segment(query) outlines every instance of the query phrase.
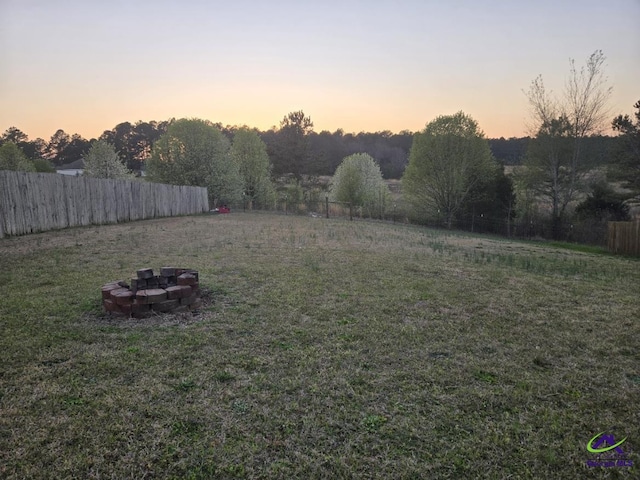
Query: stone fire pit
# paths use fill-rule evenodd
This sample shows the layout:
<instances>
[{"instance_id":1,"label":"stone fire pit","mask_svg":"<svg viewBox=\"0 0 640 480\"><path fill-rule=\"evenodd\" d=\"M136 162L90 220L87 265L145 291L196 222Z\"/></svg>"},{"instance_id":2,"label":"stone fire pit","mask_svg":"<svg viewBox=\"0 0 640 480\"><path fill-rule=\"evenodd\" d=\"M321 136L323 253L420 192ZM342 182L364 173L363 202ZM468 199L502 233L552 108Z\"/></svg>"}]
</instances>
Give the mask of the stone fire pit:
<instances>
[{"instance_id":1,"label":"stone fire pit","mask_svg":"<svg viewBox=\"0 0 640 480\"><path fill-rule=\"evenodd\" d=\"M128 283L123 280L110 282L102 286L102 303L105 311L116 316L146 317L156 313L174 313L189 312L201 307L202 305L198 274L197 270L171 267L162 267L159 275L154 275L153 270L149 268L137 270L137 276Z\"/></svg>"}]
</instances>

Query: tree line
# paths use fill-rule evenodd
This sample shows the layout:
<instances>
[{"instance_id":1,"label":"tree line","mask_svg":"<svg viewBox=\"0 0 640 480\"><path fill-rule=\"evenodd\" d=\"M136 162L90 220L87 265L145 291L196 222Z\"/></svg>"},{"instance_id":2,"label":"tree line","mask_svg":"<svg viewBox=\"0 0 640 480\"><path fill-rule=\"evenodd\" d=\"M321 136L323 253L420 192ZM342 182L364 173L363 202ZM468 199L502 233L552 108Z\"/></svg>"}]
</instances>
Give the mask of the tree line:
<instances>
[{"instance_id":1,"label":"tree line","mask_svg":"<svg viewBox=\"0 0 640 480\"><path fill-rule=\"evenodd\" d=\"M287 149L295 148L290 132L298 127L294 118L277 128L261 131L253 128L268 147L275 174L292 173L314 175L332 175L343 158L353 153L367 152L377 160L386 178L400 178L406 165L413 134L409 131L394 133L387 131L371 133L345 133L341 128L332 133L328 131L314 132L312 124L300 130L307 138L303 157L297 157ZM114 145L127 168L133 171L144 170L146 160L150 158L152 146L176 119L170 119L162 122L151 121L123 122L109 130L105 130L98 138L86 139L77 134L70 135L59 128L48 141L38 138L31 141L26 133L15 127L10 127L0 137L0 145L10 142L16 144L29 160L45 160L53 167L60 167L84 158L92 143L101 140ZM212 123L231 141L241 126L224 126L220 123ZM290 162L289 153L294 155L295 163ZM300 112L292 112L293 117Z\"/></svg>"},{"instance_id":2,"label":"tree line","mask_svg":"<svg viewBox=\"0 0 640 480\"><path fill-rule=\"evenodd\" d=\"M255 130L268 147L268 153L274 167L273 174L283 174L295 170L311 175L331 176L345 157L355 153L366 153L376 160L385 179L400 179L408 163L409 154L415 133L407 130L395 134L389 131L346 133L341 129L332 132L324 130L319 132L309 129L306 133L308 137L307 155L292 166L282 150L286 150L286 130L281 127L263 131ZM114 145L125 166L134 173L145 169L145 161L149 159L153 145L175 119L160 121L123 122L104 132L97 138L87 139L77 134L69 135L61 129L57 130L47 142L41 138L30 140L27 134L15 127L8 128L0 137L0 146L5 143L14 143L29 161L33 162L36 171L50 171L83 159L93 142L101 140ZM503 165L512 166L522 165L531 138L527 137L489 138L488 143L494 157ZM591 164L604 165L607 161L607 155L617 146L615 137L596 135L586 139L586 151L592 152ZM231 142L236 131L243 127L213 123Z\"/></svg>"},{"instance_id":3,"label":"tree line","mask_svg":"<svg viewBox=\"0 0 640 480\"><path fill-rule=\"evenodd\" d=\"M606 106L611 90L603 73L604 55L597 50L579 70L571 60L564 96L556 97L546 90L541 76L533 80L526 94L531 106L533 129L529 138L487 139L475 120L463 112L437 117L419 132L345 134L342 130L315 132L313 122L303 111L289 112L276 127L266 131L193 119L123 123L90 140L58 130L47 143L41 138L31 142L25 134L13 126L0 137L0 168L42 171L82 158L85 162L85 174L113 178L125 178L144 170L149 179L159 182L208 186L213 205L243 201L262 209L277 203L278 191L296 202L311 198L308 177L333 176L329 186L320 186L333 201L350 203L366 215L384 217L392 201L411 222L507 234L538 235L559 239L576 239L580 227L586 232L602 231L607 221L629 219L629 198L640 193L639 157L640 101L633 106L639 110L634 119L620 114L609 124L620 134L613 138L600 134L609 120ZM393 198L384 179L401 178L402 198ZM626 190L613 191L609 182L616 181ZM505 166L519 167L507 174Z\"/></svg>"}]
</instances>

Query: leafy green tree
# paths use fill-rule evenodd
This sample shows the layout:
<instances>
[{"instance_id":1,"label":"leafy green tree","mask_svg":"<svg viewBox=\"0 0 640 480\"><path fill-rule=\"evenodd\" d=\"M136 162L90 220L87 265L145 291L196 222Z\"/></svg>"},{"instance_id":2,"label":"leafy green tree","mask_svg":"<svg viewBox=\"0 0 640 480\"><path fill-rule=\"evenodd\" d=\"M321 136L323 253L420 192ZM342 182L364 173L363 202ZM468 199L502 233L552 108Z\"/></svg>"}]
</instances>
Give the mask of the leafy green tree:
<instances>
[{"instance_id":1,"label":"leafy green tree","mask_svg":"<svg viewBox=\"0 0 640 480\"><path fill-rule=\"evenodd\" d=\"M561 99L555 98L546 90L541 76L537 77L526 92L531 108L535 138L531 139L524 163L526 169L525 184L535 192L539 199L551 205L552 234L554 238L560 238L567 208L586 187L583 181L585 174L591 167L585 160L584 142L588 136L600 133L607 114L607 104L611 91L604 74L605 55L600 51L596 51L587 59L586 66L577 71L574 60L570 61L570 74L567 80L564 95Z\"/></svg>"},{"instance_id":2,"label":"leafy green tree","mask_svg":"<svg viewBox=\"0 0 640 480\"><path fill-rule=\"evenodd\" d=\"M603 178L593 180L590 185L590 191L587 195L576 207L571 220L571 226L567 232L571 240L583 243L589 243L603 245L607 244L609 221L630 221L630 207L625 201L625 195L617 193Z\"/></svg>"},{"instance_id":3,"label":"leafy green tree","mask_svg":"<svg viewBox=\"0 0 640 480\"><path fill-rule=\"evenodd\" d=\"M36 138L35 140L23 142L18 145L20 147L27 157L35 161L38 160L44 160L47 146L47 142L41 138ZM51 165L51 163L45 160L49 164ZM51 168L55 171L52 165Z\"/></svg>"},{"instance_id":4,"label":"leafy green tree","mask_svg":"<svg viewBox=\"0 0 640 480\"><path fill-rule=\"evenodd\" d=\"M513 137L506 139L503 137L495 139L488 139L492 153L498 162L504 165L520 165L525 155L528 143L530 139L526 137L519 138Z\"/></svg>"},{"instance_id":5,"label":"leafy green tree","mask_svg":"<svg viewBox=\"0 0 640 480\"><path fill-rule=\"evenodd\" d=\"M28 159L16 144L11 141L7 141L0 146L0 170L8 170L32 172L36 171L35 167L32 162Z\"/></svg>"},{"instance_id":6,"label":"leafy green tree","mask_svg":"<svg viewBox=\"0 0 640 480\"><path fill-rule=\"evenodd\" d=\"M231 148L231 157L238 167L243 183L243 192L249 204L264 208L273 203L275 196L275 190L271 180L271 166L265 143L260 138L256 131L245 128L240 128L235 132Z\"/></svg>"},{"instance_id":7,"label":"leafy green tree","mask_svg":"<svg viewBox=\"0 0 640 480\"><path fill-rule=\"evenodd\" d=\"M60 166L66 163L67 159L63 152L67 148L71 141L71 137L62 129L58 129L51 137L47 145L45 153L45 158L51 161L55 166Z\"/></svg>"},{"instance_id":8,"label":"leafy green tree","mask_svg":"<svg viewBox=\"0 0 640 480\"><path fill-rule=\"evenodd\" d=\"M502 166L498 166L492 173L488 172L474 187L469 193L460 211L458 220L459 224L464 225L472 231L489 232L504 234L511 237L511 223L515 216L516 199L512 177L506 175Z\"/></svg>"},{"instance_id":9,"label":"leafy green tree","mask_svg":"<svg viewBox=\"0 0 640 480\"><path fill-rule=\"evenodd\" d=\"M307 171L309 160L309 134L312 130L313 124L310 117L305 116L304 111L290 112L280 123L280 127L275 138L275 142L271 147L273 158L275 173L279 174L292 173L298 181L302 178L302 174Z\"/></svg>"},{"instance_id":10,"label":"leafy green tree","mask_svg":"<svg viewBox=\"0 0 640 480\"><path fill-rule=\"evenodd\" d=\"M140 168L139 162L134 161L134 143L133 139L134 135L134 126L128 121L117 124L112 130L106 130L98 139L112 145L115 150L128 168L133 170Z\"/></svg>"},{"instance_id":11,"label":"leafy green tree","mask_svg":"<svg viewBox=\"0 0 640 480\"><path fill-rule=\"evenodd\" d=\"M584 200L577 205L575 212L578 219L582 218L589 217L606 222L611 221L628 221L630 218L630 210L628 205L624 201L624 197L613 190L606 182L601 181L592 183L591 187L591 191Z\"/></svg>"},{"instance_id":12,"label":"leafy green tree","mask_svg":"<svg viewBox=\"0 0 640 480\"><path fill-rule=\"evenodd\" d=\"M391 195L387 186L383 179L380 167L370 155L365 153L357 153L346 157L338 167L331 181L330 196L333 201L349 203L355 207L362 207L367 216L382 216L385 208L390 202Z\"/></svg>"},{"instance_id":13,"label":"leafy green tree","mask_svg":"<svg viewBox=\"0 0 640 480\"><path fill-rule=\"evenodd\" d=\"M37 172L48 173L56 173L56 169L53 166L49 161L42 158L37 158L32 160L34 167Z\"/></svg>"},{"instance_id":14,"label":"leafy green tree","mask_svg":"<svg viewBox=\"0 0 640 480\"><path fill-rule=\"evenodd\" d=\"M61 129L54 133L43 152L43 157L51 161L55 166L60 166L77 161L85 156L91 146L91 142L76 134L70 136Z\"/></svg>"},{"instance_id":15,"label":"leafy green tree","mask_svg":"<svg viewBox=\"0 0 640 480\"><path fill-rule=\"evenodd\" d=\"M419 221L442 219L447 227L451 228L455 217L476 187L485 179L494 175L498 166L493 157L488 144L476 121L462 112L453 115L441 116L430 122L422 132L415 135L409 158L409 162L402 179L403 194L414 218Z\"/></svg>"},{"instance_id":16,"label":"leafy green tree","mask_svg":"<svg viewBox=\"0 0 640 480\"><path fill-rule=\"evenodd\" d=\"M17 145L19 145L24 142L28 142L28 136L18 128L12 126L7 129L0 137L0 144L11 142Z\"/></svg>"},{"instance_id":17,"label":"leafy green tree","mask_svg":"<svg viewBox=\"0 0 640 480\"><path fill-rule=\"evenodd\" d=\"M116 125L113 129L104 131L99 139L107 142L113 145L121 158L129 169L135 172L143 169L144 163L150 156L153 143L165 132L168 126L173 120L160 122L152 121L148 122L138 121L133 125L129 122L123 122Z\"/></svg>"},{"instance_id":18,"label":"leafy green tree","mask_svg":"<svg viewBox=\"0 0 640 480\"><path fill-rule=\"evenodd\" d=\"M15 127L9 127L0 137L0 145L9 142L16 144L29 160L34 160L44 158L44 153L47 147L47 142L40 138L33 141L29 140L27 135L19 129Z\"/></svg>"},{"instance_id":19,"label":"leafy green tree","mask_svg":"<svg viewBox=\"0 0 640 480\"><path fill-rule=\"evenodd\" d=\"M495 194L494 211L497 212L499 218L504 219L506 224L506 235L511 238L512 228L512 222L516 215L516 193L513 178L505 174L503 166L498 174L495 183Z\"/></svg>"},{"instance_id":20,"label":"leafy green tree","mask_svg":"<svg viewBox=\"0 0 640 480\"><path fill-rule=\"evenodd\" d=\"M62 152L59 158L65 164L76 161L83 158L88 152L91 147L92 142L84 138L78 134L73 134L70 142Z\"/></svg>"},{"instance_id":21,"label":"leafy green tree","mask_svg":"<svg viewBox=\"0 0 640 480\"><path fill-rule=\"evenodd\" d=\"M300 213L305 210L300 210L305 201L305 191L300 181L294 178L288 178L285 182L279 189L280 201L284 203L285 207L288 211L297 211Z\"/></svg>"},{"instance_id":22,"label":"leafy green tree","mask_svg":"<svg viewBox=\"0 0 640 480\"><path fill-rule=\"evenodd\" d=\"M208 188L210 202L214 205L241 201L243 184L237 164L230 159L230 143L220 130L207 121L199 119L180 119L169 125L166 132L156 142L153 147L147 170L149 180L157 182L181 185L203 186Z\"/></svg>"},{"instance_id":23,"label":"leafy green tree","mask_svg":"<svg viewBox=\"0 0 640 480\"><path fill-rule=\"evenodd\" d=\"M83 174L92 177L110 179L131 179L133 176L123 163L116 151L114 146L104 141L99 140L93 143L83 160L85 165Z\"/></svg>"},{"instance_id":24,"label":"leafy green tree","mask_svg":"<svg viewBox=\"0 0 640 480\"><path fill-rule=\"evenodd\" d=\"M637 110L634 114L635 118L635 122L627 115L619 115L613 120L612 125L614 131L620 132L620 136L617 138L618 144L614 151L614 160L609 169L609 174L612 179L622 181L624 187L630 190L636 195L640 194L640 100L633 105Z\"/></svg>"}]
</instances>

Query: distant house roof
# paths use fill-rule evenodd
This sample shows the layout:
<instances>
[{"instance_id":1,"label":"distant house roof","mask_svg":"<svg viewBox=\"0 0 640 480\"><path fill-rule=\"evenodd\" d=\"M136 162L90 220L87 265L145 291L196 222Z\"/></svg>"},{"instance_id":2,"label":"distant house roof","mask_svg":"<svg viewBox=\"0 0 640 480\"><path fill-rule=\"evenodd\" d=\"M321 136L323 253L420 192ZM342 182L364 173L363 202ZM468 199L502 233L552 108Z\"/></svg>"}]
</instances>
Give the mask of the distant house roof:
<instances>
[{"instance_id":1,"label":"distant house roof","mask_svg":"<svg viewBox=\"0 0 640 480\"><path fill-rule=\"evenodd\" d=\"M79 170L84 169L85 165L84 166L84 161L83 159L79 159L75 161L64 165L62 165L55 170Z\"/></svg>"},{"instance_id":2,"label":"distant house roof","mask_svg":"<svg viewBox=\"0 0 640 480\"><path fill-rule=\"evenodd\" d=\"M82 175L84 170L82 169L59 169L55 171L57 172L56 173L64 175L73 176L78 176Z\"/></svg>"}]
</instances>

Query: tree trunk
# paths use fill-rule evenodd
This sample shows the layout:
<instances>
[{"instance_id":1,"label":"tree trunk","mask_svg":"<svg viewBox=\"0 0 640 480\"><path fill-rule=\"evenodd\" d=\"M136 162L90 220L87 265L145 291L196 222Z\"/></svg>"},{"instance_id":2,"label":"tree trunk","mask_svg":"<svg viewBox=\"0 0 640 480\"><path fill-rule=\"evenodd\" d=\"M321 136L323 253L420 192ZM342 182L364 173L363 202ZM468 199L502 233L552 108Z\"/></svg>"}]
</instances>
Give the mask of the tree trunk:
<instances>
[{"instance_id":1,"label":"tree trunk","mask_svg":"<svg viewBox=\"0 0 640 480\"><path fill-rule=\"evenodd\" d=\"M471 230L471 232L474 232L474 228L475 214L475 206L473 206L472 209Z\"/></svg>"},{"instance_id":2,"label":"tree trunk","mask_svg":"<svg viewBox=\"0 0 640 480\"><path fill-rule=\"evenodd\" d=\"M561 240L562 228L562 220L560 216L558 215L554 214L552 218L552 238L555 240Z\"/></svg>"}]
</instances>

